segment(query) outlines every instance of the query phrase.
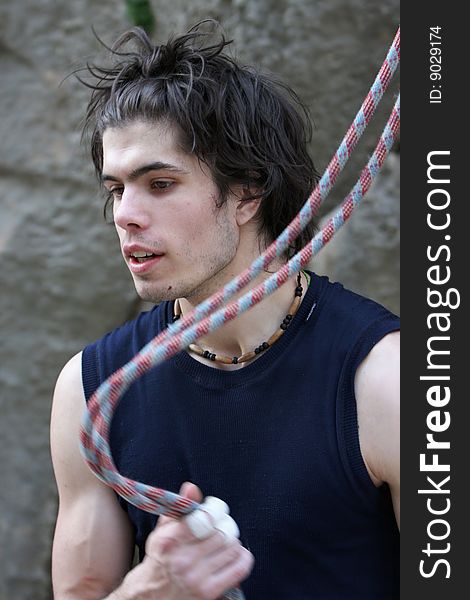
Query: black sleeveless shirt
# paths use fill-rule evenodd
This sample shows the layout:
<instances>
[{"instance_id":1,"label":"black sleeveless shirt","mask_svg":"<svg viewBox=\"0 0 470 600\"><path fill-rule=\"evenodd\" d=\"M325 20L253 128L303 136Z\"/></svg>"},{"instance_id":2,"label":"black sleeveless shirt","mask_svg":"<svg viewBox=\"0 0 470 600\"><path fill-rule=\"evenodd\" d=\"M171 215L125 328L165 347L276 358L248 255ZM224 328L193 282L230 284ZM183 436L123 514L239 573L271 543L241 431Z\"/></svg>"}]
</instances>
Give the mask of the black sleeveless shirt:
<instances>
[{"instance_id":1,"label":"black sleeveless shirt","mask_svg":"<svg viewBox=\"0 0 470 600\"><path fill-rule=\"evenodd\" d=\"M130 387L116 410L111 429L111 447L116 466L122 474L142 482L177 492L186 479L198 485L204 493L225 499L241 530L241 541L255 556L255 567L242 587L248 600L280 599L285 600L371 600L399 598L398 532L387 485L376 488L369 477L360 452L353 379L358 365L384 335L399 328L399 319L377 303L329 282L327 278L314 275L298 312L284 335L254 362L237 371L224 371L202 364L183 351L146 374ZM103 380L133 357L149 341L171 322L173 304L165 302L86 347L83 353L83 383L87 400ZM135 529L136 542L143 558L146 537L155 526L156 518L119 499Z\"/></svg>"}]
</instances>

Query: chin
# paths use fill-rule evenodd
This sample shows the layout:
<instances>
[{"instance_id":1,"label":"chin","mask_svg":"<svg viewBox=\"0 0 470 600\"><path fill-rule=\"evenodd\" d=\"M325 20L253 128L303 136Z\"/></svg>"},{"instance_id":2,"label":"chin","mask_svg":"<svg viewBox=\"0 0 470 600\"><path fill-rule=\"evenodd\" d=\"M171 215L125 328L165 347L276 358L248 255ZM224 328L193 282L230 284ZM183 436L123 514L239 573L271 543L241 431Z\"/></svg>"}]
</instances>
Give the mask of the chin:
<instances>
[{"instance_id":1,"label":"chin","mask_svg":"<svg viewBox=\"0 0 470 600\"><path fill-rule=\"evenodd\" d=\"M145 302L153 302L155 305L166 300L175 300L178 298L184 297L184 292L181 288L181 286L176 286L169 284L158 284L142 281L134 281L136 291L139 297Z\"/></svg>"},{"instance_id":2,"label":"chin","mask_svg":"<svg viewBox=\"0 0 470 600\"><path fill-rule=\"evenodd\" d=\"M176 290L174 292L171 285L167 287L161 286L154 286L146 284L142 284L142 282L136 282L136 291L138 295L143 301L152 303L157 304L163 301L169 301L177 299L179 296Z\"/></svg>"}]
</instances>

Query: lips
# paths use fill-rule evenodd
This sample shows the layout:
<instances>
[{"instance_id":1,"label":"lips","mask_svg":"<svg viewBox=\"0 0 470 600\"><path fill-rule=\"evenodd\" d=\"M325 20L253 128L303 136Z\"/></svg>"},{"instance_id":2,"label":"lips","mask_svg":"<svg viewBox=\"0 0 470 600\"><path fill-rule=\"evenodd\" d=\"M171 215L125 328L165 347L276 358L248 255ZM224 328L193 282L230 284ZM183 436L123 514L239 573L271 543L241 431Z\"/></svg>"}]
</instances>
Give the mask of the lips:
<instances>
[{"instance_id":1,"label":"lips","mask_svg":"<svg viewBox=\"0 0 470 600\"><path fill-rule=\"evenodd\" d=\"M155 250L133 244L123 246L123 253L130 269L134 273L143 273L147 271L163 258L163 253Z\"/></svg>"},{"instance_id":2,"label":"lips","mask_svg":"<svg viewBox=\"0 0 470 600\"><path fill-rule=\"evenodd\" d=\"M130 260L135 259L137 262L142 263L147 261L148 260L157 256L156 254L144 251L142 252L138 251L140 252L134 252L130 254Z\"/></svg>"}]
</instances>

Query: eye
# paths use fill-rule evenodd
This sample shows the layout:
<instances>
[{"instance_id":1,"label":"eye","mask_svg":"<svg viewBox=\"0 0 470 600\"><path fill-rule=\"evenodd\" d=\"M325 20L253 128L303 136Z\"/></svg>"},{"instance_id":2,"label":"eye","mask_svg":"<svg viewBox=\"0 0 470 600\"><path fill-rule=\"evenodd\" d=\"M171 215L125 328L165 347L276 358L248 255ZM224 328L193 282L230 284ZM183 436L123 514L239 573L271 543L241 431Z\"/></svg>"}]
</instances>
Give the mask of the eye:
<instances>
[{"instance_id":1,"label":"eye","mask_svg":"<svg viewBox=\"0 0 470 600\"><path fill-rule=\"evenodd\" d=\"M114 199L114 200L118 200L121 199L124 190L123 186L116 186L112 187L107 190L108 195Z\"/></svg>"},{"instance_id":2,"label":"eye","mask_svg":"<svg viewBox=\"0 0 470 600\"><path fill-rule=\"evenodd\" d=\"M174 183L174 181L168 180L163 180L159 179L151 182L151 188L160 191L164 191L169 189Z\"/></svg>"}]
</instances>

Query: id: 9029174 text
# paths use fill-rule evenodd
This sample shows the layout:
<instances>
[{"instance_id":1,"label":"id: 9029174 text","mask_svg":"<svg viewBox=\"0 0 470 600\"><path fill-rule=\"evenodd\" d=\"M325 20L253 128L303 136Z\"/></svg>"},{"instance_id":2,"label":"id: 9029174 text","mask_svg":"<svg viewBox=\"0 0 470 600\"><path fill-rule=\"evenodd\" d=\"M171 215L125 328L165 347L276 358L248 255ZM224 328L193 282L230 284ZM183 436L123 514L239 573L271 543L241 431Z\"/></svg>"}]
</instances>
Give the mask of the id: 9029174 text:
<instances>
[{"instance_id":1,"label":"id: 9029174 text","mask_svg":"<svg viewBox=\"0 0 470 600\"><path fill-rule=\"evenodd\" d=\"M441 34L442 27L438 26L433 26L429 28L429 78L432 83L432 87L429 93L429 104L440 104L442 100L442 42Z\"/></svg>"}]
</instances>

